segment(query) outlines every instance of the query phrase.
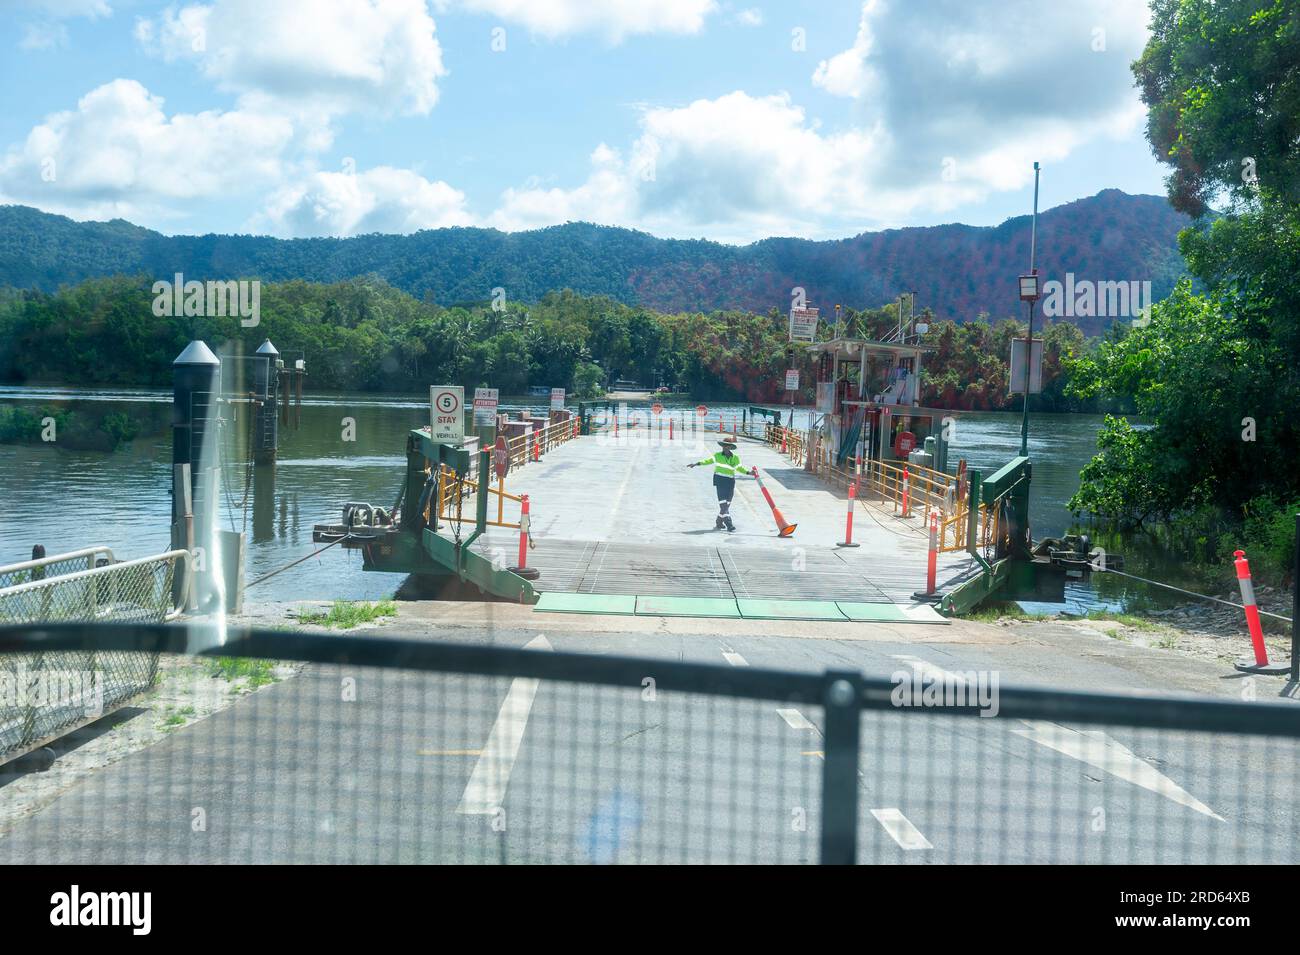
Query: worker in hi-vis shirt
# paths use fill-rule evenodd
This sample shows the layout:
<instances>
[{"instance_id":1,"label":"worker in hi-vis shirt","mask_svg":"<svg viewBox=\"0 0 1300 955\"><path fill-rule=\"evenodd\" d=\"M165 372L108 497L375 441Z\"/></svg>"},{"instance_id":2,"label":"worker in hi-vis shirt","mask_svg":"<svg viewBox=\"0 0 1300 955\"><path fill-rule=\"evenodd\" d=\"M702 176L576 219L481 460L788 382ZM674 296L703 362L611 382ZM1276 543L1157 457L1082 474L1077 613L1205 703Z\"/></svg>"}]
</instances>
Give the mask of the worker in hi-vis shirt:
<instances>
[{"instance_id":1,"label":"worker in hi-vis shirt","mask_svg":"<svg viewBox=\"0 0 1300 955\"><path fill-rule=\"evenodd\" d=\"M704 460L689 464L689 468L713 464L713 482L719 504L719 513L715 522L715 530L725 528L729 531L734 531L735 527L729 513L730 504L734 494L736 475L745 473L739 458L735 453L736 443L733 438L725 438L718 442L722 447L721 451Z\"/></svg>"}]
</instances>

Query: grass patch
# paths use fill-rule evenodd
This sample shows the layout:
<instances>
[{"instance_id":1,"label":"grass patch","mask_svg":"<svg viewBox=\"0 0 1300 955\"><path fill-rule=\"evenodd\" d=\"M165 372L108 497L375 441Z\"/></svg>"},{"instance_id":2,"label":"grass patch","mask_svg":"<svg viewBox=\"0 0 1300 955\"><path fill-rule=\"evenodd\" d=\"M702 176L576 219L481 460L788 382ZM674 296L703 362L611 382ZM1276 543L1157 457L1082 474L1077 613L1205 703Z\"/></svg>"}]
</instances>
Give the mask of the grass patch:
<instances>
[{"instance_id":1,"label":"grass patch","mask_svg":"<svg viewBox=\"0 0 1300 955\"><path fill-rule=\"evenodd\" d=\"M211 676L223 678L230 682L240 679L246 679L248 688L253 689L276 682L273 671L274 665L273 661L251 658L225 657L217 657L206 662L207 673Z\"/></svg>"},{"instance_id":2,"label":"grass patch","mask_svg":"<svg viewBox=\"0 0 1300 955\"><path fill-rule=\"evenodd\" d=\"M317 612L302 610L297 615L297 620L301 623L320 625L340 629L348 629L363 623L369 623L382 617L395 616L397 612L397 607L394 601L386 599L375 603L363 601L335 601L328 612Z\"/></svg>"},{"instance_id":3,"label":"grass patch","mask_svg":"<svg viewBox=\"0 0 1300 955\"><path fill-rule=\"evenodd\" d=\"M1010 619L1031 621L1051 619L1048 615L1026 613L1015 601L989 601L973 609L965 618L982 622L995 622L1002 619Z\"/></svg>"}]
</instances>

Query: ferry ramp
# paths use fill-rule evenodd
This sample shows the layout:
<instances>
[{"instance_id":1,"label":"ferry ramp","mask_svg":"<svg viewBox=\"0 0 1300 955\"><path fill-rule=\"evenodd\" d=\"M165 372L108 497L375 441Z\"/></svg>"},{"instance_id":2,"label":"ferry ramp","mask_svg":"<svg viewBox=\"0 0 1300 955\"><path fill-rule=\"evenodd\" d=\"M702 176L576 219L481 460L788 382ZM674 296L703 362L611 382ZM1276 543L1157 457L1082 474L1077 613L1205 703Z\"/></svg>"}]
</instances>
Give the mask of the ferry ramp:
<instances>
[{"instance_id":1,"label":"ferry ramp","mask_svg":"<svg viewBox=\"0 0 1300 955\"><path fill-rule=\"evenodd\" d=\"M539 609L585 612L685 614L711 616L802 616L820 619L942 620L928 605L911 597L926 586L927 538L920 519L901 520L891 507L860 500L854 510L854 548L844 548L847 501L842 491L801 470L765 444L741 438L737 452L746 468L756 467L787 520L798 525L792 538L778 538L773 515L753 478L739 478L731 509L736 531L713 530L717 506L710 467L687 468L718 450L716 433L698 432L673 441L653 432L625 429L618 435L603 433L567 443L505 478L506 491L530 496L533 544L527 562L541 573L533 588L543 594ZM513 566L518 553L518 532L493 528L472 546L486 557ZM939 554L937 588L944 593L975 572L969 555ZM563 594L602 595L623 600L566 599Z\"/></svg>"}]
</instances>

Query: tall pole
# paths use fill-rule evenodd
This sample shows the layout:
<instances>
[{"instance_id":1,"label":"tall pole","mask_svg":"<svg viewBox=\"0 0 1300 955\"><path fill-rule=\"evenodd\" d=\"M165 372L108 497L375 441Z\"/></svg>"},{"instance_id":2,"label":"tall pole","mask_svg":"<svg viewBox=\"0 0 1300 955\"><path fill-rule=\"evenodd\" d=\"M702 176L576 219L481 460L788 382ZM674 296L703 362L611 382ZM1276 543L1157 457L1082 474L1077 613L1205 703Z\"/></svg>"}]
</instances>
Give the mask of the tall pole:
<instances>
[{"instance_id":1,"label":"tall pole","mask_svg":"<svg viewBox=\"0 0 1300 955\"><path fill-rule=\"evenodd\" d=\"M1032 376L1032 348L1034 309L1035 302L1031 298L1028 302L1028 322L1025 352L1025 380L1024 384L1020 455L1025 458L1028 454L1029 408L1030 384ZM1031 223L1031 245L1030 274L1035 274L1036 246L1036 221L1038 205L1040 164L1036 160L1034 164L1035 180L1034 189L1033 212Z\"/></svg>"}]
</instances>

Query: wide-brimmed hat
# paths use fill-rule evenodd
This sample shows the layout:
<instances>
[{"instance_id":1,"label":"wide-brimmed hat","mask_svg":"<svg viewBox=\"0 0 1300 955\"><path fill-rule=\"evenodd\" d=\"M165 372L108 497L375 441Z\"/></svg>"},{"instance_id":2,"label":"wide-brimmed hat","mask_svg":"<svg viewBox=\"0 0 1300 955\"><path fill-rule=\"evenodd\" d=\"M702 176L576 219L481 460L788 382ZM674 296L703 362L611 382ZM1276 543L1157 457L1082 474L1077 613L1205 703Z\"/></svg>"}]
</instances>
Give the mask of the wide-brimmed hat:
<instances>
[{"instance_id":1,"label":"wide-brimmed hat","mask_svg":"<svg viewBox=\"0 0 1300 955\"><path fill-rule=\"evenodd\" d=\"M727 437L716 442L725 447L726 446L737 447L737 440L733 437Z\"/></svg>"}]
</instances>

